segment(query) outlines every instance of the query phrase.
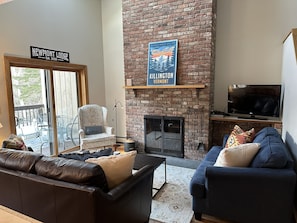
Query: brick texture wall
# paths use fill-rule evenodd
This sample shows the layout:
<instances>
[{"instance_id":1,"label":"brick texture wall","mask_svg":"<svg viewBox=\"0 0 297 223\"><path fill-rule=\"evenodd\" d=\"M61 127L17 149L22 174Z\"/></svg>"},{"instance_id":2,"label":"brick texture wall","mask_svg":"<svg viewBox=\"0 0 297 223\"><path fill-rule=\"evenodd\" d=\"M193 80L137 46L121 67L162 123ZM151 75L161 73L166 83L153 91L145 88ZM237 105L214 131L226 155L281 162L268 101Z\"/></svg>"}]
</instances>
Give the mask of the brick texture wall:
<instances>
[{"instance_id":1,"label":"brick texture wall","mask_svg":"<svg viewBox=\"0 0 297 223\"><path fill-rule=\"evenodd\" d=\"M203 142L208 150L210 138L210 129L209 114L213 106L214 72L215 40L216 20L216 0L122 0L124 41L124 50L125 80L132 79L133 85L146 86L148 55L148 44L151 42L178 39L177 70L177 85L201 84L205 84L206 88L198 90L194 89L154 89L126 90L126 98L127 136L134 139L139 150L143 150L144 146L144 115L184 116L185 120L185 133L184 142L185 158L192 159L200 159L205 153L197 150L198 142Z\"/></svg>"}]
</instances>

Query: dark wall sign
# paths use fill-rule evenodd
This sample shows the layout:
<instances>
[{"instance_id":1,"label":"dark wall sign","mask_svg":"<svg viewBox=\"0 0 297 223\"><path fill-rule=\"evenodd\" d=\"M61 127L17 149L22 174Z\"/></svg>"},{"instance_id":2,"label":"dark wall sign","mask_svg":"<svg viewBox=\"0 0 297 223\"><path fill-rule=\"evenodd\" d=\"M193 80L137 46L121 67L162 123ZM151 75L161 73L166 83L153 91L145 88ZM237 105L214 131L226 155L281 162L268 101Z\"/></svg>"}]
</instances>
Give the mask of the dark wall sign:
<instances>
[{"instance_id":1,"label":"dark wall sign","mask_svg":"<svg viewBox=\"0 0 297 223\"><path fill-rule=\"evenodd\" d=\"M30 46L31 56L31 58L38 59L54 61L63 62L70 62L69 53L67 52L58 51L54 50L47 49L38 47Z\"/></svg>"}]
</instances>

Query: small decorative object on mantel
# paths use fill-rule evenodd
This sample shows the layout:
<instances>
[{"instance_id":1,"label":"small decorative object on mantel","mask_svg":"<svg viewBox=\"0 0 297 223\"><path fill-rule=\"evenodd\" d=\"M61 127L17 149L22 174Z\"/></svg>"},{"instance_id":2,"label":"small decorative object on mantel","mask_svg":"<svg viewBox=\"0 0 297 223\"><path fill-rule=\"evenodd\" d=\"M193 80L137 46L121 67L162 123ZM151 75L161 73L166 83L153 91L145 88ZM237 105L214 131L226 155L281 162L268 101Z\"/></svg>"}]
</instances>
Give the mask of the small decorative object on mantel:
<instances>
[{"instance_id":1,"label":"small decorative object on mantel","mask_svg":"<svg viewBox=\"0 0 297 223\"><path fill-rule=\"evenodd\" d=\"M38 47L30 46L31 58L35 59L39 59L52 61L63 62L70 62L70 57L68 52L59 51L48 49Z\"/></svg>"},{"instance_id":2,"label":"small decorative object on mantel","mask_svg":"<svg viewBox=\"0 0 297 223\"><path fill-rule=\"evenodd\" d=\"M126 82L126 86L132 86L132 79L127 79Z\"/></svg>"},{"instance_id":3,"label":"small decorative object on mantel","mask_svg":"<svg viewBox=\"0 0 297 223\"><path fill-rule=\"evenodd\" d=\"M176 80L177 58L178 40L168 40L168 41L150 42L148 48L148 60L147 83L148 86L169 85L176 85Z\"/></svg>"}]
</instances>

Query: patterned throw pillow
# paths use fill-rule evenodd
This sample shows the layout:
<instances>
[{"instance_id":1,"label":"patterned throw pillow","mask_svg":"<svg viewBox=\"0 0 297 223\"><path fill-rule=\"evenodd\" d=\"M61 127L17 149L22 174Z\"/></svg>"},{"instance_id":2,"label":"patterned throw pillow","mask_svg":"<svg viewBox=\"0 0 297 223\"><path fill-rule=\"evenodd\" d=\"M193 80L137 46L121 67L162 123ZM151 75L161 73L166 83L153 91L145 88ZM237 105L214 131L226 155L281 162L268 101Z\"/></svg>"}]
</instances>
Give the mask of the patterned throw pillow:
<instances>
[{"instance_id":1,"label":"patterned throw pillow","mask_svg":"<svg viewBox=\"0 0 297 223\"><path fill-rule=\"evenodd\" d=\"M255 136L255 132L254 128L251 129L247 131L242 130L238 125L235 125L229 137L228 138L226 143L225 148L229 148L235 146L237 146L241 144L247 143L251 143L253 140Z\"/></svg>"}]
</instances>

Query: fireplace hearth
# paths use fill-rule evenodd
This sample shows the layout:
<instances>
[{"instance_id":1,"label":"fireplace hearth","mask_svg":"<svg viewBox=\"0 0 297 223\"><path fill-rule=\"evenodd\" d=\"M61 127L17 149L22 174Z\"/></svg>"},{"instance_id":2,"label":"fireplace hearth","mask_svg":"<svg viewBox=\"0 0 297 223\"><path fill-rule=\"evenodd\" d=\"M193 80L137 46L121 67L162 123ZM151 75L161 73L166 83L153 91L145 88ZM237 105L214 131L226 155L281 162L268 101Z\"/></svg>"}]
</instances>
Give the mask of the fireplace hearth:
<instances>
[{"instance_id":1,"label":"fireplace hearth","mask_svg":"<svg viewBox=\"0 0 297 223\"><path fill-rule=\"evenodd\" d=\"M153 153L162 155L166 155L184 158L184 117L166 116L160 116L144 115L144 122L145 152L149 153Z\"/></svg>"}]
</instances>

